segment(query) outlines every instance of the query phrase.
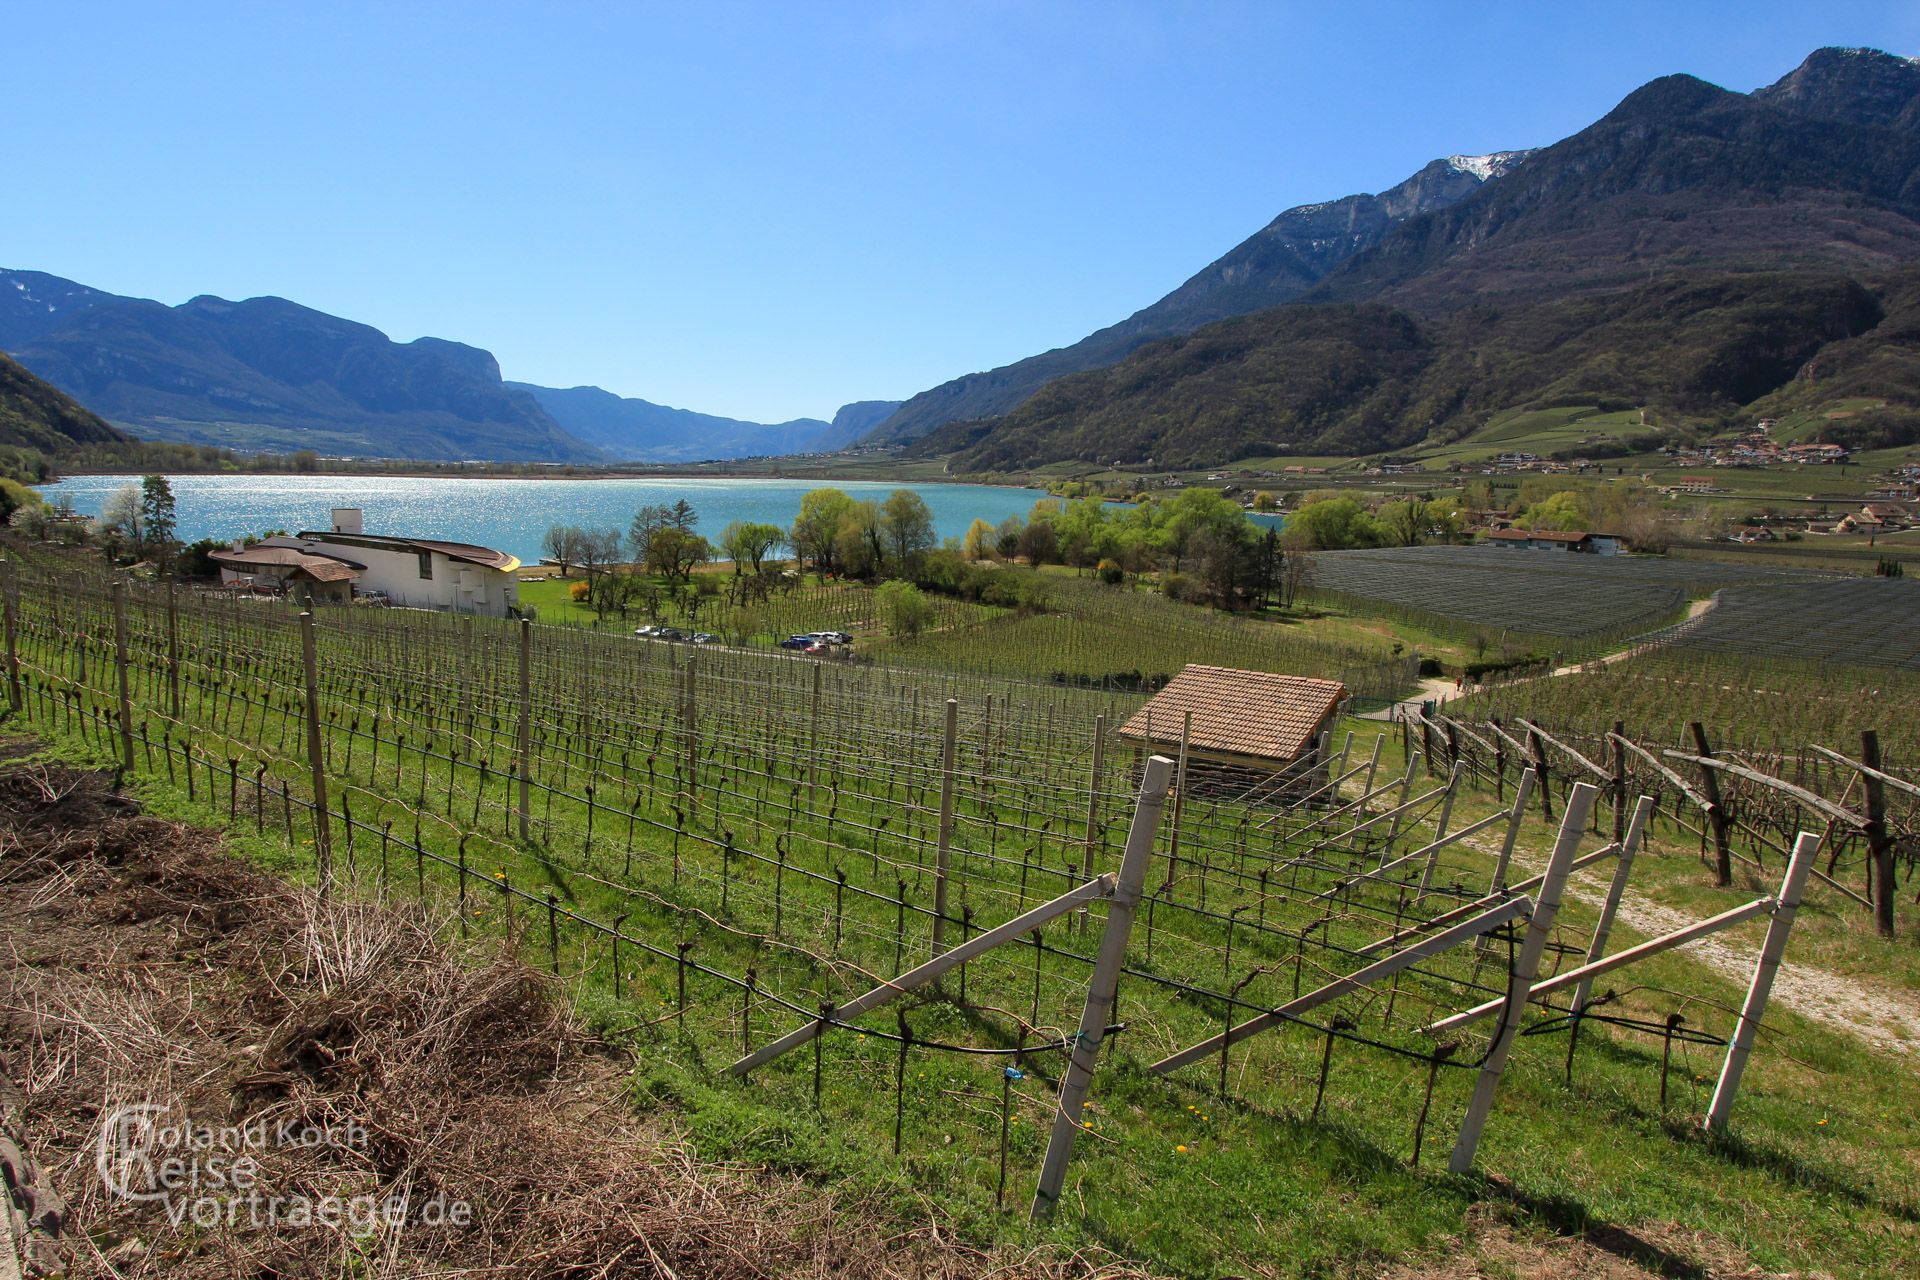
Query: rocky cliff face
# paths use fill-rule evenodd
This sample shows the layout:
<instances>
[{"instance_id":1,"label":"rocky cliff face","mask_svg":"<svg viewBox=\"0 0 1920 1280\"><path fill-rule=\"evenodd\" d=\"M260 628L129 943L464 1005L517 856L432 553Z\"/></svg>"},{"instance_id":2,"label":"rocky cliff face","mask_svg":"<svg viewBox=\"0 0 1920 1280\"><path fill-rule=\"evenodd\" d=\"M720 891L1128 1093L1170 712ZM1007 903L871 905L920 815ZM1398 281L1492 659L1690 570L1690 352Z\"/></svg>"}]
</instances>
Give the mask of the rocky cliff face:
<instances>
[{"instance_id":1,"label":"rocky cliff face","mask_svg":"<svg viewBox=\"0 0 1920 1280\"><path fill-rule=\"evenodd\" d=\"M570 461L596 460L599 452L566 433L529 395L505 386L490 352L432 337L396 344L377 329L273 297L234 301L203 295L177 307L103 292L41 273L0 271L0 342L21 364L105 417L147 438L281 450L309 448L328 453L382 457Z\"/></svg>"},{"instance_id":2,"label":"rocky cliff face","mask_svg":"<svg viewBox=\"0 0 1920 1280\"><path fill-rule=\"evenodd\" d=\"M872 443L913 440L947 423L995 415L1015 408L1053 377L1112 365L1150 341L1192 332L1205 324L1279 305L1301 295L1346 260L1372 246L1405 220L1456 203L1523 162L1528 152L1514 151L1482 156L1455 156L1436 160L1389 190L1290 209L1153 305L1074 344L1006 366L952 380L908 400L867 437Z\"/></svg>"}]
</instances>

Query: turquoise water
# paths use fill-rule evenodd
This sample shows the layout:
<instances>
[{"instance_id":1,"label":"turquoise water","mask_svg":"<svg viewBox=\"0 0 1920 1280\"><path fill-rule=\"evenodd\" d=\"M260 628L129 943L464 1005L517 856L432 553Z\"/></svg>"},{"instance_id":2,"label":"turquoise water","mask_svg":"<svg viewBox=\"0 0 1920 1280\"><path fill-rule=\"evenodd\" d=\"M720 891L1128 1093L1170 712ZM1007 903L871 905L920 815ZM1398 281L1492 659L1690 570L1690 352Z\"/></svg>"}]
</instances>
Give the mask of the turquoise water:
<instances>
[{"instance_id":1,"label":"turquoise water","mask_svg":"<svg viewBox=\"0 0 1920 1280\"><path fill-rule=\"evenodd\" d=\"M189 542L207 537L225 539L273 530L327 529L332 507L363 507L366 532L470 542L506 551L530 563L538 560L544 531L557 523L625 531L638 507L685 499L699 512L698 530L712 538L733 520L757 520L790 527L804 493L824 484L818 481L728 478L555 480L419 478L360 476L179 476L168 477L177 503L178 538ZM997 523L1012 514L1024 515L1045 494L1037 490L957 484L896 485L870 482L833 483L856 498L882 499L899 486L916 490L931 507L938 536L959 538L975 517ZM40 488L51 501L67 496L78 513L95 516L111 492L138 479L125 476L76 476Z\"/></svg>"}]
</instances>

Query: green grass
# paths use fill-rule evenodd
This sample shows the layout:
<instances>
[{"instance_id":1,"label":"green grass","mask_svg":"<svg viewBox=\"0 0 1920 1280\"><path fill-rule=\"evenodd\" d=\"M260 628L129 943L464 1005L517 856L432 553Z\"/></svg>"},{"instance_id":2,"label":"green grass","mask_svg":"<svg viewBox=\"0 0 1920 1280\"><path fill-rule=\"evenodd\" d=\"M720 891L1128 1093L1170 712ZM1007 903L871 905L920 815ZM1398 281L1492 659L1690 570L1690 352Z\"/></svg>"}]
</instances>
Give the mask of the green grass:
<instances>
[{"instance_id":1,"label":"green grass","mask_svg":"<svg viewBox=\"0 0 1920 1280\"><path fill-rule=\"evenodd\" d=\"M1447 445L1424 446L1412 451L1420 460L1441 467L1451 463L1485 462L1504 452L1532 452L1544 458L1565 451L1650 433L1654 428L1642 422L1639 410L1602 412L1597 405L1585 404L1542 409L1510 410L1493 415L1484 426L1458 441Z\"/></svg>"}]
</instances>

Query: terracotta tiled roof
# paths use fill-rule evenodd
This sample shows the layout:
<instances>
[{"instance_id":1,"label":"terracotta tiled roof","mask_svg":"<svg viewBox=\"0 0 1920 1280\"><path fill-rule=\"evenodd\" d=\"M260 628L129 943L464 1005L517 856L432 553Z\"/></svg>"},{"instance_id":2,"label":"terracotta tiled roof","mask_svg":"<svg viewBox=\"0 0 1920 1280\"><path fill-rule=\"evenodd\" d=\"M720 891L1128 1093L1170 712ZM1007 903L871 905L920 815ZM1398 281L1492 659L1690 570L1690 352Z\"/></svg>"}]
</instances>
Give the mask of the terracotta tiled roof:
<instances>
[{"instance_id":1,"label":"terracotta tiled roof","mask_svg":"<svg viewBox=\"0 0 1920 1280\"><path fill-rule=\"evenodd\" d=\"M327 582L357 579L364 566L333 557L311 554L270 540L241 550L222 549L209 552L209 558L220 565L242 572L264 569L273 569L302 573L316 581Z\"/></svg>"},{"instance_id":2,"label":"terracotta tiled roof","mask_svg":"<svg viewBox=\"0 0 1920 1280\"><path fill-rule=\"evenodd\" d=\"M1195 749L1284 761L1296 759L1307 749L1323 720L1347 696L1344 686L1337 681L1189 664L1119 730L1123 738L1155 744L1179 743L1186 712L1193 714L1189 745Z\"/></svg>"}]
</instances>

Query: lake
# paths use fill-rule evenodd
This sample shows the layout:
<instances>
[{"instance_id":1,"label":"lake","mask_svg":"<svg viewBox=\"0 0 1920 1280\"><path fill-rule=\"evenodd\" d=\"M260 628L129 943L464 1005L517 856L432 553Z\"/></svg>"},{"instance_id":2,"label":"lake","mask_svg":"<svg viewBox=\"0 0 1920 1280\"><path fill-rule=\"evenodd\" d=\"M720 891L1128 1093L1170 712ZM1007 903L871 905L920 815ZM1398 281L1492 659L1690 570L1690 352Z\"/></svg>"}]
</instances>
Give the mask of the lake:
<instances>
[{"instance_id":1,"label":"lake","mask_svg":"<svg viewBox=\"0 0 1920 1280\"><path fill-rule=\"evenodd\" d=\"M556 524L618 529L623 535L638 507L685 499L697 510L699 531L713 539L733 520L754 520L790 527L805 492L830 485L855 497L881 500L895 488L912 488L929 503L938 537L960 537L975 517L997 524L1011 514L1024 516L1044 493L1038 490L963 484L908 484L731 478L509 479L310 475L177 475L168 477L177 503L177 537L188 543L203 538L227 539L274 530L328 529L333 507L362 507L367 533L462 541L497 548L534 564L540 557L544 531ZM110 493L139 478L82 474L39 488L52 501L68 497L77 513L96 516Z\"/></svg>"}]
</instances>

